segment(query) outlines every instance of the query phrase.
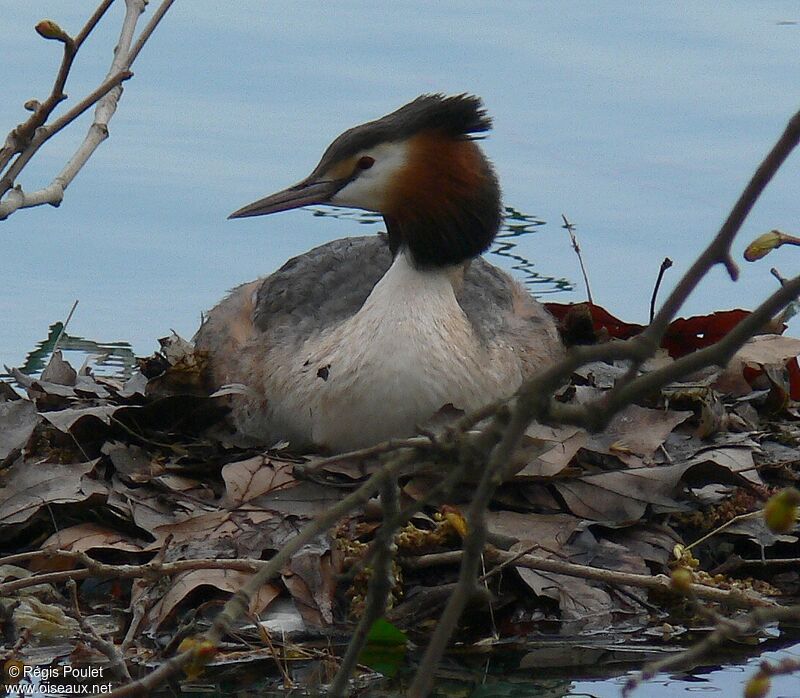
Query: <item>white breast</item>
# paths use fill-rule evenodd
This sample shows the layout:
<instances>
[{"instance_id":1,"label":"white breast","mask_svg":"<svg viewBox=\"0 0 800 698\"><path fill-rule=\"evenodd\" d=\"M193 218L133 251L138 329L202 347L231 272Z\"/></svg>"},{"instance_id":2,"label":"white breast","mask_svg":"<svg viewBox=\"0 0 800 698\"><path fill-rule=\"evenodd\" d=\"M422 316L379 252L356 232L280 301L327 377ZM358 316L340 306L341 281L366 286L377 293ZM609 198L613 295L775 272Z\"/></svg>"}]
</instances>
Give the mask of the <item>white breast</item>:
<instances>
[{"instance_id":1,"label":"white breast","mask_svg":"<svg viewBox=\"0 0 800 698\"><path fill-rule=\"evenodd\" d=\"M520 365L513 348L498 341L488 345L481 343L455 297L449 273L443 270L417 270L401 252L357 313L344 322L306 341L300 353L286 364L286 356L265 371L265 394L270 396L268 414L269 431L339 451L361 447L392 437L410 435L446 403L465 410L477 408L490 400L511 394L523 380Z\"/></svg>"}]
</instances>

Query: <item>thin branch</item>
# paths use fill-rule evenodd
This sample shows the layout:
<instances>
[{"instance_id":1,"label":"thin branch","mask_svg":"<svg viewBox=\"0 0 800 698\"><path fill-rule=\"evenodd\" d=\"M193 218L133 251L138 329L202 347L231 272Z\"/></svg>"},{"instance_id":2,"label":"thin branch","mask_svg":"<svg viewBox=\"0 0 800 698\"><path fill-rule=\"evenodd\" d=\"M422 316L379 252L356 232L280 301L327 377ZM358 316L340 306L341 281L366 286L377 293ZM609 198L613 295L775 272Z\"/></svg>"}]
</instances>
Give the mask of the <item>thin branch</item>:
<instances>
[{"instance_id":1,"label":"thin branch","mask_svg":"<svg viewBox=\"0 0 800 698\"><path fill-rule=\"evenodd\" d=\"M627 681L623 689L623 696L627 696L644 681L651 679L658 673L694 663L725 642L739 637L751 635L774 622L800 620L800 605L784 607L756 608L740 619L732 620L727 619L701 641L684 651L650 663L638 674Z\"/></svg>"},{"instance_id":2,"label":"thin branch","mask_svg":"<svg viewBox=\"0 0 800 698\"><path fill-rule=\"evenodd\" d=\"M658 345L666 329L686 300L709 270L717 264L723 264L734 281L738 278L738 269L732 259L730 251L733 241L753 206L771 179L800 141L800 110L789 121L783 134L759 166L742 193L715 237L680 280L642 336Z\"/></svg>"},{"instance_id":3,"label":"thin branch","mask_svg":"<svg viewBox=\"0 0 800 698\"><path fill-rule=\"evenodd\" d=\"M601 398L580 406L558 403L553 400L533 412L535 417L552 419L564 424L582 426L591 431L597 431L605 427L619 410L683 377L708 366L725 366L746 341L759 332L773 316L798 297L800 293L800 275L786 282L755 310L715 344L687 355L661 368L642 375L627 383L619 383ZM532 386L523 386L527 392L531 392Z\"/></svg>"},{"instance_id":4,"label":"thin branch","mask_svg":"<svg viewBox=\"0 0 800 698\"><path fill-rule=\"evenodd\" d=\"M122 92L121 83L133 76L130 67L174 0L164 0L132 46L136 25L144 9L145 0L126 0L126 12L111 66L105 79L98 87L59 118L49 124L39 126L32 137L10 166L0 180L0 220L5 219L18 209L44 204L59 205L66 189L97 148L108 136L108 124L115 111ZM96 103L95 117L84 140L64 167L48 186L27 194L18 186L11 190L18 176L42 145ZM85 26L79 37L82 42L88 32ZM92 19L98 21L101 15L99 7Z\"/></svg>"},{"instance_id":5,"label":"thin branch","mask_svg":"<svg viewBox=\"0 0 800 698\"><path fill-rule=\"evenodd\" d=\"M6 595L27 588L43 584L55 584L71 580L80 580L92 577L118 579L142 578L159 580L166 576L200 569L223 569L254 573L265 566L268 562L249 559L189 559L166 563L155 561L138 565L115 565L98 562L83 552L75 551L45 549L37 552L26 559L44 558L49 560L56 557L72 560L83 565L84 569L65 570L40 574L0 583L0 595ZM9 556L9 559L18 559L23 556Z\"/></svg>"},{"instance_id":6,"label":"thin branch","mask_svg":"<svg viewBox=\"0 0 800 698\"><path fill-rule=\"evenodd\" d=\"M670 578L664 574L652 575L644 575L600 568L528 554L520 554L500 550L488 544L485 551L486 560L492 565L508 565L595 581L613 585L637 587L665 593L673 593ZM691 593L698 598L736 608L777 607L776 603L759 595L747 593L734 589L727 590L695 583L691 585ZM403 567L416 568L426 568L459 562L463 555L462 551L450 551L411 558L407 557L402 559Z\"/></svg>"},{"instance_id":7,"label":"thin branch","mask_svg":"<svg viewBox=\"0 0 800 698\"><path fill-rule=\"evenodd\" d=\"M591 307L594 305L589 282L580 247L575 234L575 226L566 218L565 214L562 214L562 219L564 223L562 227L568 231L570 238L572 247L578 258L579 263L583 278L585 283L588 301Z\"/></svg>"},{"instance_id":8,"label":"thin branch","mask_svg":"<svg viewBox=\"0 0 800 698\"><path fill-rule=\"evenodd\" d=\"M273 558L263 564L260 569L243 588L239 589L216 616L212 625L205 635L206 640L214 647L218 645L229 627L246 613L251 599L267 581L279 573L282 568L300 548L329 529L347 513L366 504L383 483L393 478L408 464L408 454L396 454L382 469L374 474L362 485L338 503L318 516L282 547ZM111 698L120 698L151 690L179 671L188 662L197 660L197 649L190 649L174 657L135 683L118 688L107 695Z\"/></svg>"},{"instance_id":9,"label":"thin branch","mask_svg":"<svg viewBox=\"0 0 800 698\"><path fill-rule=\"evenodd\" d=\"M75 311L79 302L76 298L70 310L66 319L62 325L61 329L55 341L51 350L50 349L51 356L55 354L59 346L60 342L64 335Z\"/></svg>"},{"instance_id":10,"label":"thin branch","mask_svg":"<svg viewBox=\"0 0 800 698\"><path fill-rule=\"evenodd\" d=\"M456 588L451 595L432 635L408 692L410 698L424 698L431 690L435 670L441 660L451 636L466 605L474 590L487 537L486 515L489 504L495 492L504 480L503 472L527 425L519 418L517 410L500 409L495 414L491 424L485 428L487 432L504 430L499 441L492 450L481 479L476 489L467 514L468 532L464 542L463 555Z\"/></svg>"},{"instance_id":11,"label":"thin branch","mask_svg":"<svg viewBox=\"0 0 800 698\"><path fill-rule=\"evenodd\" d=\"M4 169L14 154L20 152L27 144L40 126L44 124L57 105L66 98L63 90L76 55L82 44L112 4L114 0L103 0L90 18L73 40L68 37L64 41L62 61L49 96L42 103L38 103L31 116L23 123L18 125L9 135L4 146L0 151L0 173Z\"/></svg>"},{"instance_id":12,"label":"thin branch","mask_svg":"<svg viewBox=\"0 0 800 698\"><path fill-rule=\"evenodd\" d=\"M668 257L665 257L661 264L650 301L649 322L652 323L655 313L655 306L659 289L664 275L667 269L671 268L673 264L672 260Z\"/></svg>"},{"instance_id":13,"label":"thin branch","mask_svg":"<svg viewBox=\"0 0 800 698\"><path fill-rule=\"evenodd\" d=\"M354 632L330 689L330 693L335 696L347 695L347 685L350 677L356 666L360 655L367 641L369 632L375 622L382 617L385 611L393 584L392 565L396 548L394 541L397 529L392 523L399 513L397 482L391 479L385 482L381 489L381 498L384 522L374 541L375 550L372 576L369 585L363 614Z\"/></svg>"}]
</instances>

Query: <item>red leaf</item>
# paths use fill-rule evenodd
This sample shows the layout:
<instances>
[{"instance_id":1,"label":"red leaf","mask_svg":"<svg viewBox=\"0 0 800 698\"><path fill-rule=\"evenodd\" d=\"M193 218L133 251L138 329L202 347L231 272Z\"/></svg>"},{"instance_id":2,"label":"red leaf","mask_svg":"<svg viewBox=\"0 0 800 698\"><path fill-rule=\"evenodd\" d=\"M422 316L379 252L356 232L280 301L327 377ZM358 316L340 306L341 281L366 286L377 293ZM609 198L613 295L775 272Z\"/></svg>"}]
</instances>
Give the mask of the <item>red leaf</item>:
<instances>
[{"instance_id":1,"label":"red leaf","mask_svg":"<svg viewBox=\"0 0 800 698\"><path fill-rule=\"evenodd\" d=\"M714 344L726 335L745 318L750 315L750 311L735 309L737 310L722 311L707 315L676 319L667 327L661 346L669 351L670 357L677 358Z\"/></svg>"}]
</instances>

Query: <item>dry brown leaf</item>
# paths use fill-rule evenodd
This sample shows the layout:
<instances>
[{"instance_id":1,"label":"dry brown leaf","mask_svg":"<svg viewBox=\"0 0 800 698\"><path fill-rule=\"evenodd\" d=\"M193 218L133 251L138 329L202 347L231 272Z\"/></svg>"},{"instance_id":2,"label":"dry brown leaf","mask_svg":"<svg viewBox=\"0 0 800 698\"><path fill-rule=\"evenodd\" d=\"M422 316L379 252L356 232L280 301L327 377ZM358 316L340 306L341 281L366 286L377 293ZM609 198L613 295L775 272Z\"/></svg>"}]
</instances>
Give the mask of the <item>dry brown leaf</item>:
<instances>
[{"instance_id":1,"label":"dry brown leaf","mask_svg":"<svg viewBox=\"0 0 800 698\"><path fill-rule=\"evenodd\" d=\"M280 461L264 456L257 456L246 460L230 463L224 466L222 470L222 475L226 488L226 492L221 505L231 508L238 507L256 498L279 489L290 487L297 483L292 473L294 463Z\"/></svg>"},{"instance_id":2,"label":"dry brown leaf","mask_svg":"<svg viewBox=\"0 0 800 698\"><path fill-rule=\"evenodd\" d=\"M616 456L628 465L639 465L653 454L676 427L694 414L688 411L659 410L630 405L617 414L606 429L601 433L592 435L586 445L587 450Z\"/></svg>"},{"instance_id":3,"label":"dry brown leaf","mask_svg":"<svg viewBox=\"0 0 800 698\"><path fill-rule=\"evenodd\" d=\"M691 464L634 468L586 476L574 479L558 481L554 484L572 513L586 519L620 524L636 522L643 516L648 506L653 506L662 512L686 510L686 506L674 500L675 490L681 477Z\"/></svg>"},{"instance_id":4,"label":"dry brown leaf","mask_svg":"<svg viewBox=\"0 0 800 698\"><path fill-rule=\"evenodd\" d=\"M123 533L106 528L98 524L88 522L73 526L59 531L47 538L41 545L41 549L57 549L88 553L93 550L137 552L142 552L142 545ZM40 571L50 571L72 569L77 565L74 561L56 557L41 561L34 559L29 566L31 570Z\"/></svg>"},{"instance_id":5,"label":"dry brown leaf","mask_svg":"<svg viewBox=\"0 0 800 698\"><path fill-rule=\"evenodd\" d=\"M755 466L753 456L754 446L743 445L739 446L727 446L705 449L699 452L695 457L690 460L690 465L694 465L709 462L713 463L729 470L733 473L738 474L756 484L764 484Z\"/></svg>"},{"instance_id":6,"label":"dry brown leaf","mask_svg":"<svg viewBox=\"0 0 800 698\"><path fill-rule=\"evenodd\" d=\"M513 543L520 542L527 548L536 543L537 549L557 550L567 543L573 534L584 527L584 522L569 514L554 514L548 515L524 513L508 511L489 511L487 515L487 524L490 540L503 547L508 547Z\"/></svg>"},{"instance_id":7,"label":"dry brown leaf","mask_svg":"<svg viewBox=\"0 0 800 698\"><path fill-rule=\"evenodd\" d=\"M27 400L19 400L11 402L0 402L0 463L15 451L22 448L28 440L40 419L34 404Z\"/></svg>"},{"instance_id":8,"label":"dry brown leaf","mask_svg":"<svg viewBox=\"0 0 800 698\"><path fill-rule=\"evenodd\" d=\"M200 569L176 575L169 590L148 612L148 622L156 629L162 625L189 595L204 587L210 587L214 590L232 594L238 591L249 582L252 574L235 570L215 569ZM252 614L259 614L275 599L279 596L281 590L278 586L269 583L262 586L257 594L251 600L249 609Z\"/></svg>"},{"instance_id":9,"label":"dry brown leaf","mask_svg":"<svg viewBox=\"0 0 800 698\"><path fill-rule=\"evenodd\" d=\"M748 394L752 388L743 378L743 370L749 366L762 368L773 365L784 366L786 362L800 355L800 339L779 335L767 334L754 337L747 341L731 360L714 385L715 388L731 396L739 397Z\"/></svg>"},{"instance_id":10,"label":"dry brown leaf","mask_svg":"<svg viewBox=\"0 0 800 698\"><path fill-rule=\"evenodd\" d=\"M110 457L115 469L123 481L129 484L145 484L165 471L163 464L153 459L145 449L135 444L127 444L115 441L109 441L104 444L101 451Z\"/></svg>"},{"instance_id":11,"label":"dry brown leaf","mask_svg":"<svg viewBox=\"0 0 800 698\"><path fill-rule=\"evenodd\" d=\"M29 464L17 463L6 470L4 479L6 486L0 489L0 531L7 526L24 523L36 515L42 507L62 504L85 503L105 501L109 490L104 484L88 476L94 470L97 460L84 463L65 465L46 463Z\"/></svg>"},{"instance_id":12,"label":"dry brown leaf","mask_svg":"<svg viewBox=\"0 0 800 698\"><path fill-rule=\"evenodd\" d=\"M115 406L107 405L102 406L79 408L71 408L55 411L50 411L42 413L43 417L60 431L69 432L80 419L97 419L107 425L111 423L111 415L120 408Z\"/></svg>"},{"instance_id":13,"label":"dry brown leaf","mask_svg":"<svg viewBox=\"0 0 800 698\"><path fill-rule=\"evenodd\" d=\"M578 451L588 443L589 436L586 431L578 427L552 427L538 424L534 424L526 430L526 437L539 447L540 452L519 471L515 477L519 479L533 478L537 479L553 477L565 469Z\"/></svg>"},{"instance_id":14,"label":"dry brown leaf","mask_svg":"<svg viewBox=\"0 0 800 698\"><path fill-rule=\"evenodd\" d=\"M77 373L70 363L64 360L60 350L56 350L52 354L48 363L41 375L41 381L51 383L67 386L75 386L77 378Z\"/></svg>"},{"instance_id":15,"label":"dry brown leaf","mask_svg":"<svg viewBox=\"0 0 800 698\"><path fill-rule=\"evenodd\" d=\"M333 602L336 589L336 581L330 553L330 547L326 539L320 538L306 545L295 554L283 575L283 579L306 623L318 627L333 624Z\"/></svg>"},{"instance_id":16,"label":"dry brown leaf","mask_svg":"<svg viewBox=\"0 0 800 698\"><path fill-rule=\"evenodd\" d=\"M603 584L574 577L518 567L520 577L536 595L550 598L558 602L562 621L580 621L582 633L591 628L607 628L614 612L631 612L629 601L618 595L610 595ZM643 559L623 546L607 540L597 540L589 530L584 530L567 541L554 542L550 551L535 552L538 556L614 570L646 574L648 570ZM523 549L524 543L519 543L511 549L516 552Z\"/></svg>"}]
</instances>

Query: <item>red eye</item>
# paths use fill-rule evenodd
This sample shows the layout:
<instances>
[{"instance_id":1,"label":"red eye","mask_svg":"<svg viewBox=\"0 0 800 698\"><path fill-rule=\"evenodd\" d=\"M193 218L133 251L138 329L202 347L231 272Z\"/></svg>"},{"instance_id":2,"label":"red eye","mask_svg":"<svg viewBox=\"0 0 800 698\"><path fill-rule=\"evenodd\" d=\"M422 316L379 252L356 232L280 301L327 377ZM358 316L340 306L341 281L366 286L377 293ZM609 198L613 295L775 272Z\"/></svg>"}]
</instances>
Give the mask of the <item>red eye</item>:
<instances>
[{"instance_id":1,"label":"red eye","mask_svg":"<svg viewBox=\"0 0 800 698\"><path fill-rule=\"evenodd\" d=\"M357 163L358 168L362 170L366 170L372 167L375 161L373 157L367 156L362 156Z\"/></svg>"}]
</instances>

